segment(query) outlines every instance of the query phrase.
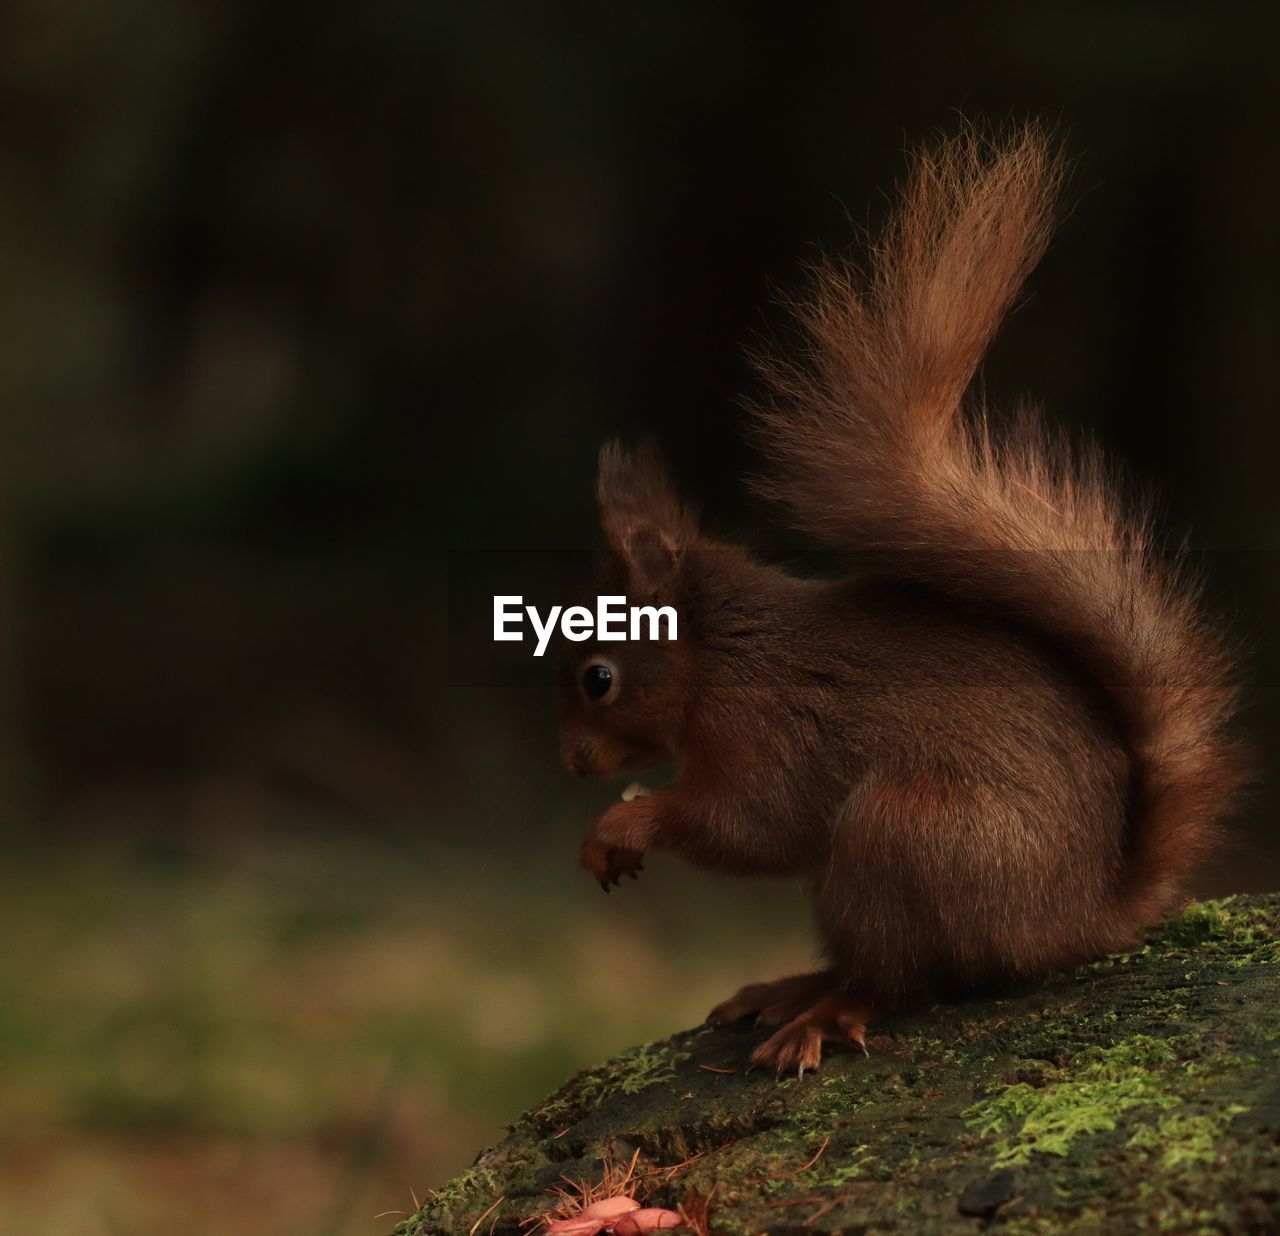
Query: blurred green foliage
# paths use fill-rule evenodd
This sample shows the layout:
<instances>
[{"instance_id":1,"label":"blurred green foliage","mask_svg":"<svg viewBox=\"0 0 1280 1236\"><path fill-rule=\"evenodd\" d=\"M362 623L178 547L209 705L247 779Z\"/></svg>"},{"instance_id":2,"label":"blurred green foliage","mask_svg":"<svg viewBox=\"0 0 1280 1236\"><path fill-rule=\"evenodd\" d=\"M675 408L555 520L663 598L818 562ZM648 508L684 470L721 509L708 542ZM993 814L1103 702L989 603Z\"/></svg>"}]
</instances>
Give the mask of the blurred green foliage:
<instances>
[{"instance_id":1,"label":"blurred green foliage","mask_svg":"<svg viewBox=\"0 0 1280 1236\"><path fill-rule=\"evenodd\" d=\"M91 842L52 854L19 853L0 875L0 928L9 944L0 956L0 1231L103 1234L165 1232L192 1204L182 1191L193 1187L211 1205L198 1230L213 1233L376 1232L375 1212L401 1206L465 1165L476 1148L577 1066L700 1017L731 987L765 968L799 967L809 962L798 890L769 890L744 913L744 886L713 885L660 862L646 877L666 887L656 904L638 884L622 898L587 897L572 867L543 845L505 846L501 868L443 846L332 836L279 837L254 845ZM559 827L557 839L570 849L573 829Z\"/></svg>"}]
</instances>

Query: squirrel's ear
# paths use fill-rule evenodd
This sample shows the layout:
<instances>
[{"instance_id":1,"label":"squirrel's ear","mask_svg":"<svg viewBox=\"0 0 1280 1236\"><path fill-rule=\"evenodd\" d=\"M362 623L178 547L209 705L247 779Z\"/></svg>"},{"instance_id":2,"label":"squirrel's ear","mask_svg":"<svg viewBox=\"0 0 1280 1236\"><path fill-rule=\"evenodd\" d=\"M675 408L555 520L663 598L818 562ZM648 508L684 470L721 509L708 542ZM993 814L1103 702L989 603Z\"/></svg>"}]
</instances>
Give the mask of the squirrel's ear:
<instances>
[{"instance_id":1,"label":"squirrel's ear","mask_svg":"<svg viewBox=\"0 0 1280 1236\"><path fill-rule=\"evenodd\" d=\"M643 443L632 451L626 451L616 439L606 444L600 452L597 492L603 530L608 544L627 572L630 590L650 598L673 581L685 549L696 536L696 520L680 501L659 453L651 443Z\"/></svg>"}]
</instances>

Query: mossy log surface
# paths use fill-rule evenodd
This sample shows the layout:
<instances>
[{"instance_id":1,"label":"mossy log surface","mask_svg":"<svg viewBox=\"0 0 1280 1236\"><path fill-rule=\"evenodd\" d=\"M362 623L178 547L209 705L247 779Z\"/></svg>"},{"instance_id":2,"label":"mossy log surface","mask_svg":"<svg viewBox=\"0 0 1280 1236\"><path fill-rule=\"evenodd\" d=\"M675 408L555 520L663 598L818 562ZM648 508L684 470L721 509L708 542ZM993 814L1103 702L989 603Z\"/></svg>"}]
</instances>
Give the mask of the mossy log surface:
<instances>
[{"instance_id":1,"label":"mossy log surface","mask_svg":"<svg viewBox=\"0 0 1280 1236\"><path fill-rule=\"evenodd\" d=\"M828 1050L819 1074L781 1081L744 1065L765 1032L740 1027L692 1029L580 1073L514 1124L504 1141L481 1154L473 1168L427 1197L423 1209L397 1229L406 1235L528 1232L560 1178L598 1180L603 1159L627 1161L637 1149L641 1167L681 1169L654 1175L656 1204L677 1204L689 1193L712 1194L711 1231L729 1234L958 1233L998 1226L1004 1232L1280 1232L1280 894L1195 904L1144 948L999 998L944 1006L876 1028L869 1059L856 1050Z\"/></svg>"}]
</instances>

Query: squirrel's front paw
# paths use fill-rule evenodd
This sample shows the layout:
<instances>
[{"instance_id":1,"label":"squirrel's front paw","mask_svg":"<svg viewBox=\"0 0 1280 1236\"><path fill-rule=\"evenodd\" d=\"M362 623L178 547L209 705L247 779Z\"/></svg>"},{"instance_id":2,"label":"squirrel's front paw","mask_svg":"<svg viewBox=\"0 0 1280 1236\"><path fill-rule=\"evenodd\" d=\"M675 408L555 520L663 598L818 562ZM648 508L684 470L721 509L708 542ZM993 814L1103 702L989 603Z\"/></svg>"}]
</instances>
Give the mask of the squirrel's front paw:
<instances>
[{"instance_id":1,"label":"squirrel's front paw","mask_svg":"<svg viewBox=\"0 0 1280 1236\"><path fill-rule=\"evenodd\" d=\"M626 874L636 879L642 867L643 854L654 838L653 796L614 804L597 821L583 844L581 855L581 865L596 878L606 892Z\"/></svg>"},{"instance_id":2,"label":"squirrel's front paw","mask_svg":"<svg viewBox=\"0 0 1280 1236\"><path fill-rule=\"evenodd\" d=\"M613 886L619 883L624 875L635 879L643 868L643 851L624 846L612 845L593 834L587 838L583 845L580 858L581 864L600 884L604 891L609 892Z\"/></svg>"}]
</instances>

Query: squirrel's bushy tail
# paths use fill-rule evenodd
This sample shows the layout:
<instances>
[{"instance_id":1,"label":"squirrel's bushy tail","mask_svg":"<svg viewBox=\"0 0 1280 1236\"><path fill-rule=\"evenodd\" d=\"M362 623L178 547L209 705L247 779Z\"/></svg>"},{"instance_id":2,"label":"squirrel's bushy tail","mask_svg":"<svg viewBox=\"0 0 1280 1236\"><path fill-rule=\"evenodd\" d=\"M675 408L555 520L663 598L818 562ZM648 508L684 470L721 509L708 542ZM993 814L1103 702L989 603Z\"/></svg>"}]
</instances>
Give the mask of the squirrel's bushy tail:
<instances>
[{"instance_id":1,"label":"squirrel's bushy tail","mask_svg":"<svg viewBox=\"0 0 1280 1236\"><path fill-rule=\"evenodd\" d=\"M760 440L773 466L760 488L786 505L796 526L843 550L883 551L886 561L958 598L1017 615L1056 641L1109 696L1134 764L1123 908L1130 922L1152 922L1178 897L1181 879L1212 842L1216 823L1241 780L1241 760L1225 729L1235 696L1230 656L1201 609L1199 590L1178 561L1153 549L1148 512L1123 501L1094 447L1072 450L1028 412L997 436L979 411L961 416L962 398L997 327L1047 244L1062 163L1042 133L1032 126L1000 140L969 131L916 158L900 206L863 268L831 261L817 271L815 291L796 309L808 343L797 361L768 356L760 363L774 395L754 408Z\"/></svg>"}]
</instances>

